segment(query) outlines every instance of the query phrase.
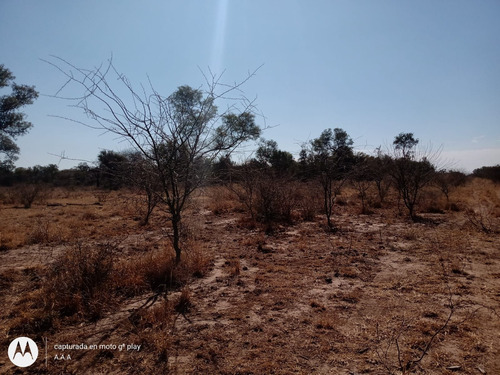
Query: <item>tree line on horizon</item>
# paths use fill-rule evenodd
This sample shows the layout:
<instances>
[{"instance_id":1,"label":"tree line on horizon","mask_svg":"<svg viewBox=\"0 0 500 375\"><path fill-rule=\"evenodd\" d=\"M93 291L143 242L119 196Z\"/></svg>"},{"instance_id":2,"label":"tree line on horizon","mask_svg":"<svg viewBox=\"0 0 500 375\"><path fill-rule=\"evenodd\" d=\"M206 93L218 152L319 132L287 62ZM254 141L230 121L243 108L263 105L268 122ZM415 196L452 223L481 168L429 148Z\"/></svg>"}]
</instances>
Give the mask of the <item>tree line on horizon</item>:
<instances>
[{"instance_id":1,"label":"tree line on horizon","mask_svg":"<svg viewBox=\"0 0 500 375\"><path fill-rule=\"evenodd\" d=\"M59 169L58 164L38 165L23 167L0 168L0 185L5 187L28 183L42 183L54 186L86 186L112 190L133 186L133 180L126 175L132 170L131 165L138 161L139 156L132 151L123 151L103 150L98 155L95 162L82 162L72 168ZM243 169L251 165L260 168L268 168L274 172L280 174L286 173L304 181L315 176L317 169L313 168L303 148L296 160L290 152L279 149L276 141L272 140L261 139L254 157L244 162L237 163L229 156L222 156L210 165L212 178L208 179L208 183L227 180L230 175L229 170ZM493 166L485 166L474 169L470 174L460 170L446 169L437 171L444 174L451 174L488 179L494 182L500 182L500 164ZM360 167L359 161L363 161L363 170L369 168L369 164L375 164L380 162L380 158L389 157L377 148L372 156L361 152L353 153L352 157L353 165ZM371 179L370 174L364 172L367 179Z\"/></svg>"}]
</instances>

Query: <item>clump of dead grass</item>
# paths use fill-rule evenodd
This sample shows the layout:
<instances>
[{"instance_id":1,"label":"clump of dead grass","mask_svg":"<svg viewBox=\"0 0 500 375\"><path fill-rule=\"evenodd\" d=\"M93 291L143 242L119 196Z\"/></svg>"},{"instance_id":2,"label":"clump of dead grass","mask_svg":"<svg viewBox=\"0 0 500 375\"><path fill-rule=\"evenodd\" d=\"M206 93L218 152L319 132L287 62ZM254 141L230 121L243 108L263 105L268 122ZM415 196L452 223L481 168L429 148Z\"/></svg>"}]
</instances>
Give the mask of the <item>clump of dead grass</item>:
<instances>
[{"instance_id":1,"label":"clump of dead grass","mask_svg":"<svg viewBox=\"0 0 500 375\"><path fill-rule=\"evenodd\" d=\"M13 246L13 240L12 235L6 235L2 233L0 233L0 252L6 251L12 248Z\"/></svg>"},{"instance_id":2,"label":"clump of dead grass","mask_svg":"<svg viewBox=\"0 0 500 375\"><path fill-rule=\"evenodd\" d=\"M31 289L16 305L11 313L14 318L10 320L8 332L12 333L37 333L45 331L59 324L70 324L82 321L97 321L116 308L124 299L153 291L159 296L168 290L175 290L184 286L194 277L204 276L210 265L210 261L195 244L191 244L190 251L186 250L180 263L176 264L174 252L163 249L155 249L146 254L119 261L115 260L120 251L116 244L110 242L93 245L84 245L80 243L71 246L48 267L38 269L32 278ZM186 288L175 308L186 313L190 305L190 296ZM0 279L2 285L9 288L13 276L6 275Z\"/></svg>"},{"instance_id":3,"label":"clump of dead grass","mask_svg":"<svg viewBox=\"0 0 500 375\"><path fill-rule=\"evenodd\" d=\"M110 242L94 246L85 246L81 244L77 244L71 247L58 259L51 265L43 288L44 292L42 296L44 305L59 316L64 317L76 315L92 321L98 320L114 302L113 287L110 281L115 260L116 246Z\"/></svg>"},{"instance_id":4,"label":"clump of dead grass","mask_svg":"<svg viewBox=\"0 0 500 375\"><path fill-rule=\"evenodd\" d=\"M237 210L241 210L241 205L237 200L234 193L227 188L223 186L214 186L209 189L208 194L209 201L207 207L211 211L216 215L218 215L229 212Z\"/></svg>"},{"instance_id":5,"label":"clump of dead grass","mask_svg":"<svg viewBox=\"0 0 500 375\"><path fill-rule=\"evenodd\" d=\"M184 288L174 304L174 309L177 313L185 315L185 314L189 312L193 305L190 292L188 288Z\"/></svg>"},{"instance_id":6,"label":"clump of dead grass","mask_svg":"<svg viewBox=\"0 0 500 375\"><path fill-rule=\"evenodd\" d=\"M200 245L196 242L188 242L185 246L181 261L177 265L175 259L175 254L169 243L165 243L164 247L153 250L146 254L137 255L131 258L124 260L117 264L114 276L114 283L122 295L129 296L139 295L147 291L153 291L158 292L181 287L187 284L190 279L203 277L209 269L211 262L210 258L204 254Z\"/></svg>"},{"instance_id":7,"label":"clump of dead grass","mask_svg":"<svg viewBox=\"0 0 500 375\"><path fill-rule=\"evenodd\" d=\"M303 183L294 185L295 197L295 206L299 216L304 221L314 221L317 215L322 212L322 207L321 194L314 187L307 183Z\"/></svg>"},{"instance_id":8,"label":"clump of dead grass","mask_svg":"<svg viewBox=\"0 0 500 375\"><path fill-rule=\"evenodd\" d=\"M5 205L11 205L16 203L16 193L15 188L11 187L0 187L0 202Z\"/></svg>"},{"instance_id":9,"label":"clump of dead grass","mask_svg":"<svg viewBox=\"0 0 500 375\"><path fill-rule=\"evenodd\" d=\"M150 347L154 354L155 362L158 368L167 370L169 366L169 359L174 346L174 334L176 321L179 316L183 316L187 320L186 314L189 313L193 305L191 293L188 288L183 288L181 292L173 299L164 299L147 309L138 310L129 320L132 325L132 329L138 336L141 342L145 343Z\"/></svg>"},{"instance_id":10,"label":"clump of dead grass","mask_svg":"<svg viewBox=\"0 0 500 375\"><path fill-rule=\"evenodd\" d=\"M495 208L493 204L487 202L483 202L472 208L466 208L465 215L469 223L474 229L487 234L498 233L498 219L495 213Z\"/></svg>"},{"instance_id":11,"label":"clump of dead grass","mask_svg":"<svg viewBox=\"0 0 500 375\"><path fill-rule=\"evenodd\" d=\"M154 305L148 309L144 309L140 310L129 318L129 322L131 325L130 330L136 334L140 342L145 346L149 347L154 354L155 370L161 372L168 372L170 352L174 344L172 332L174 328L175 316L175 304L171 300L164 299Z\"/></svg>"},{"instance_id":12,"label":"clump of dead grass","mask_svg":"<svg viewBox=\"0 0 500 375\"><path fill-rule=\"evenodd\" d=\"M30 208L35 202L44 203L47 201L49 195L49 191L46 186L38 183L34 183L30 184L23 184L16 186L16 190L15 194L17 202L23 205L24 208Z\"/></svg>"},{"instance_id":13,"label":"clump of dead grass","mask_svg":"<svg viewBox=\"0 0 500 375\"><path fill-rule=\"evenodd\" d=\"M234 278L240 275L241 269L241 263L239 259L237 258L231 260L226 262L227 267L228 265L229 271L229 276L232 278Z\"/></svg>"},{"instance_id":14,"label":"clump of dead grass","mask_svg":"<svg viewBox=\"0 0 500 375\"><path fill-rule=\"evenodd\" d=\"M50 221L42 218L37 218L35 222L26 236L25 243L30 245L37 244L46 244L52 241L52 237L50 231Z\"/></svg>"}]
</instances>

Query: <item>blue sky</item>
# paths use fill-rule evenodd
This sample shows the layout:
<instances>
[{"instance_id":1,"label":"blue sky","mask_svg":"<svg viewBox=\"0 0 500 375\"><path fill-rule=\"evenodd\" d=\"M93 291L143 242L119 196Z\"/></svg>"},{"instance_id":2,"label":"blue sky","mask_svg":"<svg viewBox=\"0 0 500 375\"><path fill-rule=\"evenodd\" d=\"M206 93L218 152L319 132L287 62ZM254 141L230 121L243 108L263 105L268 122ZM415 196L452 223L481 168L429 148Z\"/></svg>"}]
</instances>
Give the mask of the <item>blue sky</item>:
<instances>
[{"instance_id":1,"label":"blue sky","mask_svg":"<svg viewBox=\"0 0 500 375\"><path fill-rule=\"evenodd\" d=\"M15 74L16 82L34 85L41 94L53 95L64 82L62 74L41 60L56 55L80 67L92 68L112 56L115 66L137 86L151 79L157 91L167 96L184 83L198 88L204 81L199 69L225 70L224 78L229 82L244 78L247 73L264 64L255 76L243 88L249 98L257 97L257 104L270 127L263 136L277 141L280 148L297 154L301 143L317 137L325 128L344 128L354 140L357 150L369 152L380 145L387 147L399 132L413 132L424 146L442 147L441 159L450 166L467 170L500 163L500 4L498 0L464 1L457 0L385 1L310 1L212 0L163 1L97 0L75 1L1 0L0 5L0 61ZM94 161L101 149L122 150L128 146L109 134L104 134L49 115L65 116L79 120L83 114L67 107L67 103L42 95L33 105L24 109L34 127L29 134L17 140L22 152L16 166L56 163L63 169L75 165L73 161L61 161L51 154L64 154L70 158Z\"/></svg>"}]
</instances>

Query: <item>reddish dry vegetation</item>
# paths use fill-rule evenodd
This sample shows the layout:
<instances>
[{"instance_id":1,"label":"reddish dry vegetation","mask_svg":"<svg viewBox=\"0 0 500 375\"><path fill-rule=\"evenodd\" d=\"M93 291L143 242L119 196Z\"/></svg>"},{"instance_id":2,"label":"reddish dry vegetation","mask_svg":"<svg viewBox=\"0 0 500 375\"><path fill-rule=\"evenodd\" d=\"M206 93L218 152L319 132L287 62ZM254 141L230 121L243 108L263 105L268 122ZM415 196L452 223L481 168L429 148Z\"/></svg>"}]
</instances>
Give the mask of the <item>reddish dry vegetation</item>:
<instances>
[{"instance_id":1,"label":"reddish dry vegetation","mask_svg":"<svg viewBox=\"0 0 500 375\"><path fill-rule=\"evenodd\" d=\"M92 191L55 191L30 209L18 208L6 198L9 192L3 192L4 202L0 209L0 302L3 307L0 313L1 344L4 354L10 341L19 335L34 338L40 347L40 358L24 373L205 374L400 374L500 374L500 258L498 234L500 206L500 187L476 178L450 195L453 210L447 210L443 199L430 190L420 206L422 221L414 223L398 213L394 193L378 208L371 207L369 215L360 215L360 202L354 190L346 189L339 199L334 218L338 232L326 231L324 215L309 215L315 200L296 205L307 208L307 216L295 211L292 222L263 226L249 220L243 206L223 187L206 188L194 199L185 218L184 259L176 266L161 212L156 211L149 226L140 226L132 193L117 192L101 195ZM54 344L111 345L106 349L55 350ZM13 373L17 371L5 354L0 357L0 373ZM112 345L140 345L140 350L117 350ZM63 354L71 359L55 359ZM46 360L44 338L48 343Z\"/></svg>"}]
</instances>

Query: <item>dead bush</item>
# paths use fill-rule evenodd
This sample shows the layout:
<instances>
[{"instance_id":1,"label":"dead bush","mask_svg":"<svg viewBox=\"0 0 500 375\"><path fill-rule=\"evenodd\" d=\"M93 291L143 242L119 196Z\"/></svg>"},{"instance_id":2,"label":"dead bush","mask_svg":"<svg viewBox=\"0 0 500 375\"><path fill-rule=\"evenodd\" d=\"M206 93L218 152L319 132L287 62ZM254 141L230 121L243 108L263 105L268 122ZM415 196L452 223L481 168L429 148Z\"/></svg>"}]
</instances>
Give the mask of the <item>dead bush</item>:
<instances>
[{"instance_id":1,"label":"dead bush","mask_svg":"<svg viewBox=\"0 0 500 375\"><path fill-rule=\"evenodd\" d=\"M257 220L265 224L270 225L277 223L292 223L292 212L295 201L292 187L290 181L269 177L261 179L258 186L257 207Z\"/></svg>"},{"instance_id":2,"label":"dead bush","mask_svg":"<svg viewBox=\"0 0 500 375\"><path fill-rule=\"evenodd\" d=\"M23 205L24 208L30 208L35 201L43 202L47 197L47 191L42 184L35 183L33 184L23 184L16 187L16 200Z\"/></svg>"},{"instance_id":3,"label":"dead bush","mask_svg":"<svg viewBox=\"0 0 500 375\"><path fill-rule=\"evenodd\" d=\"M33 304L24 303L20 304L12 315L13 319L9 319L7 331L9 335L26 335L35 334L46 331L52 328L56 319L55 315L52 311L48 311L43 308L33 306ZM38 291L34 293L35 297L41 295Z\"/></svg>"},{"instance_id":4,"label":"dead bush","mask_svg":"<svg viewBox=\"0 0 500 375\"><path fill-rule=\"evenodd\" d=\"M11 242L12 244L12 239L8 236L6 236L1 233L0 234L0 252L6 251L10 249L12 247Z\"/></svg>"},{"instance_id":5,"label":"dead bush","mask_svg":"<svg viewBox=\"0 0 500 375\"><path fill-rule=\"evenodd\" d=\"M498 231L497 224L495 218L495 208L493 205L486 202L482 202L476 208L468 208L465 210L465 214L468 221L476 230L481 231L488 234L492 233L496 233Z\"/></svg>"},{"instance_id":6,"label":"dead bush","mask_svg":"<svg viewBox=\"0 0 500 375\"><path fill-rule=\"evenodd\" d=\"M15 188L11 187L5 187L0 189L0 200L4 205L16 204L17 200L16 192Z\"/></svg>"},{"instance_id":7,"label":"dead bush","mask_svg":"<svg viewBox=\"0 0 500 375\"><path fill-rule=\"evenodd\" d=\"M376 346L375 350L377 357L379 366L383 366L388 374L406 374L413 373L420 365L425 356L429 354L438 336L445 336L445 332L449 327L453 316L456 311L456 307L450 297L450 302L446 305L449 309L447 316L442 318L440 322L425 323L420 320L405 319L405 317L401 317L400 322L395 319L391 322L392 327L389 327L384 330L377 324L376 329ZM438 319L438 315L434 312L432 312L434 319Z\"/></svg>"},{"instance_id":8,"label":"dead bush","mask_svg":"<svg viewBox=\"0 0 500 375\"><path fill-rule=\"evenodd\" d=\"M317 215L322 212L322 205L320 193L313 187L308 184L303 183L295 188L296 194L295 205L302 220L307 221L314 221Z\"/></svg>"},{"instance_id":9,"label":"dead bush","mask_svg":"<svg viewBox=\"0 0 500 375\"><path fill-rule=\"evenodd\" d=\"M25 242L30 245L37 244L45 244L51 242L51 236L49 230L50 225L48 220L44 220L41 218L37 218L29 233L27 234Z\"/></svg>"},{"instance_id":10,"label":"dead bush","mask_svg":"<svg viewBox=\"0 0 500 375\"><path fill-rule=\"evenodd\" d=\"M98 320L112 304L114 299L110 279L113 268L115 247L111 242L90 247L78 244L70 248L58 259L52 265L44 285L42 296L45 308L60 317L78 316L85 319L93 321Z\"/></svg>"},{"instance_id":11,"label":"dead bush","mask_svg":"<svg viewBox=\"0 0 500 375\"><path fill-rule=\"evenodd\" d=\"M89 211L85 211L82 215L81 217L82 221L94 221L98 219L98 216L93 212Z\"/></svg>"},{"instance_id":12,"label":"dead bush","mask_svg":"<svg viewBox=\"0 0 500 375\"><path fill-rule=\"evenodd\" d=\"M234 278L240 275L241 265L240 260L237 258L233 259L233 260L226 262L228 264L229 268L229 276L233 278Z\"/></svg>"},{"instance_id":13,"label":"dead bush","mask_svg":"<svg viewBox=\"0 0 500 375\"><path fill-rule=\"evenodd\" d=\"M423 190L421 200L419 204L422 208L423 212L438 214L444 214L447 204L445 201L443 201L436 190L429 190L424 191Z\"/></svg>"},{"instance_id":14,"label":"dead bush","mask_svg":"<svg viewBox=\"0 0 500 375\"><path fill-rule=\"evenodd\" d=\"M182 291L174 305L174 308L176 312L183 315L189 312L192 306L191 295L188 289L184 288Z\"/></svg>"},{"instance_id":15,"label":"dead bush","mask_svg":"<svg viewBox=\"0 0 500 375\"><path fill-rule=\"evenodd\" d=\"M192 277L201 277L205 275L210 265L210 260L202 252L198 244L194 242L189 242L184 246L185 252L180 263L176 264L175 254L169 243L166 244L167 248L158 249L145 255L143 254L116 264L113 280L114 287L120 294L128 297L142 294L147 291L153 291L158 293L184 286Z\"/></svg>"},{"instance_id":16,"label":"dead bush","mask_svg":"<svg viewBox=\"0 0 500 375\"><path fill-rule=\"evenodd\" d=\"M96 190L94 193L95 198L97 199L97 203L100 204L102 204L106 202L107 201L110 194L110 191L102 190Z\"/></svg>"},{"instance_id":17,"label":"dead bush","mask_svg":"<svg viewBox=\"0 0 500 375\"><path fill-rule=\"evenodd\" d=\"M224 213L229 212L235 209L237 205L237 203L233 197L234 193L227 188L223 186L214 186L209 189L208 195L210 200L208 205L208 209L214 213L215 215L219 215Z\"/></svg>"},{"instance_id":18,"label":"dead bush","mask_svg":"<svg viewBox=\"0 0 500 375\"><path fill-rule=\"evenodd\" d=\"M168 367L169 353L173 345L173 341L172 328L174 324L176 314L173 302L167 300L163 300L149 309L139 311L137 315L134 315L133 328L139 337L141 342L151 346L156 356L157 371L168 373Z\"/></svg>"}]
</instances>

